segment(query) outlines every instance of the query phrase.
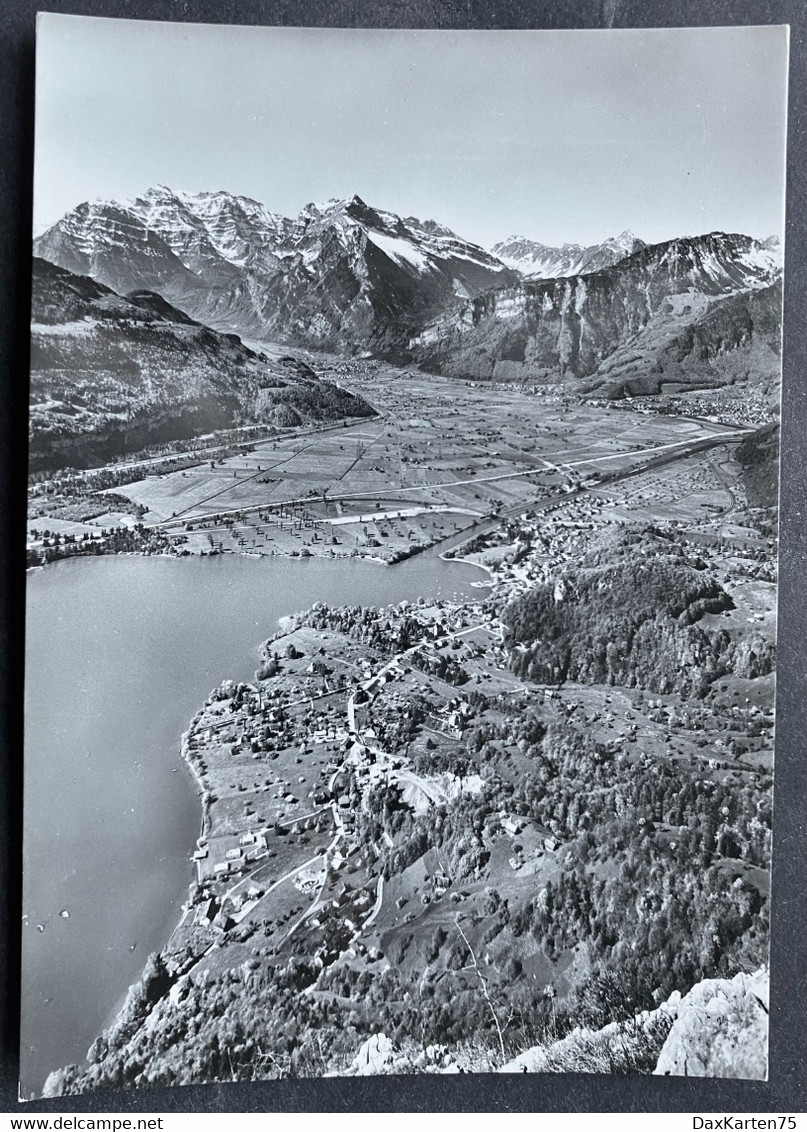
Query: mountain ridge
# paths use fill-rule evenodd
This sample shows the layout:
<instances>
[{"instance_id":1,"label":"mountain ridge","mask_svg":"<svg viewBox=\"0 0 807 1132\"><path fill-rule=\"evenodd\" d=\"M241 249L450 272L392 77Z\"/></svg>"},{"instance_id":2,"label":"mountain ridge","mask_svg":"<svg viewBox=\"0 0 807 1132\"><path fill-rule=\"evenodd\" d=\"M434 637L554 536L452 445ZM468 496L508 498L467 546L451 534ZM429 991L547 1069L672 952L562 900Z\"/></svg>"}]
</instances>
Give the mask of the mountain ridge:
<instances>
[{"instance_id":1,"label":"mountain ridge","mask_svg":"<svg viewBox=\"0 0 807 1132\"><path fill-rule=\"evenodd\" d=\"M589 273L614 264L648 245L626 228L617 237L609 237L600 243L586 246L575 243L565 243L559 247L547 245L525 236L513 235L493 245L490 250L507 265L530 279L565 277Z\"/></svg>"},{"instance_id":2,"label":"mountain ridge","mask_svg":"<svg viewBox=\"0 0 807 1132\"><path fill-rule=\"evenodd\" d=\"M779 269L776 254L749 236L717 232L697 237L685 237L643 247L617 263L586 275L540 280L523 280L515 287L493 290L446 313L409 344L421 368L448 375L482 379L551 381L572 378L596 379L589 385L617 396L628 390L631 382L660 365L667 353L677 361L675 381L687 377L685 362L698 336L695 331L715 304L744 295L748 306L756 294L769 291L770 302L764 319L766 340L774 354L778 353ZM754 332L744 311L744 331L725 328L723 352L748 345ZM706 344L692 360L709 361ZM645 392L657 392L658 381L650 381ZM720 374L714 374L714 384L720 384Z\"/></svg>"},{"instance_id":3,"label":"mountain ridge","mask_svg":"<svg viewBox=\"0 0 807 1132\"><path fill-rule=\"evenodd\" d=\"M275 363L243 343L238 336L214 331L173 307L160 295L142 288L124 297L97 281L35 258L33 263L30 438L30 464L32 471L68 465L83 468L147 446L251 422L287 428L304 422L370 415L374 412L362 399L319 379L311 369L297 365L293 358Z\"/></svg>"},{"instance_id":4,"label":"mountain ridge","mask_svg":"<svg viewBox=\"0 0 807 1132\"><path fill-rule=\"evenodd\" d=\"M34 253L74 272L90 275L121 293L144 287L160 291L171 303L216 328L282 338L322 348L399 348L413 331L456 298L469 298L493 284L515 282L518 276L481 247L464 240L435 221L401 217L367 205L358 195L305 206L294 220L278 216L254 201L224 193L190 194L156 186L131 202L84 202L35 240Z\"/></svg>"}]
</instances>

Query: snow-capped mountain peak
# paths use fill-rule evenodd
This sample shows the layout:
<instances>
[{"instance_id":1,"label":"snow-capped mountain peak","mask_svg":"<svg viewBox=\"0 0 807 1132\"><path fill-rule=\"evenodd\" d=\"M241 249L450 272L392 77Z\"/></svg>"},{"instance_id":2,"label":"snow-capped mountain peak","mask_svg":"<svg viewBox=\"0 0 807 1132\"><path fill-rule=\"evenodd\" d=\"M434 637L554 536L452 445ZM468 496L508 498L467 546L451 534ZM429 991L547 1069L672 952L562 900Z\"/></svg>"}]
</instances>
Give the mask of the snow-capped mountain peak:
<instances>
[{"instance_id":1,"label":"snow-capped mountain peak","mask_svg":"<svg viewBox=\"0 0 807 1132\"><path fill-rule=\"evenodd\" d=\"M432 220L422 221L370 206L359 194L306 205L293 220L270 212L258 201L221 191L193 193L158 184L132 200L79 206L36 240L36 253L72 271L90 275L121 293L145 288L158 291L182 309L218 328L250 333L308 338L313 334L319 344L337 345L351 336L349 310L362 325L373 326L382 312L386 330L391 311L397 311L401 325L394 332L403 343L412 317L443 309L447 302L469 298L487 288L517 281L515 275L497 258Z\"/></svg>"},{"instance_id":2,"label":"snow-capped mountain peak","mask_svg":"<svg viewBox=\"0 0 807 1132\"><path fill-rule=\"evenodd\" d=\"M392 358L431 357L429 343L444 338L441 320L489 324L479 312L512 312L520 306L549 326L548 310L573 305L593 320L594 295L626 304L611 320L633 335L678 315L689 302L693 310L721 297L767 287L779 277L779 245L736 234L715 233L648 246L627 229L591 248L572 243L555 248L515 235L487 251L432 220L403 217L369 204L359 194L306 205L294 219L280 216L253 199L220 191L190 192L157 185L131 201L98 201L78 206L35 241L35 253L72 272L90 276L121 294L150 289L195 318L218 329L328 349L369 350ZM589 350L585 334L563 366L575 373L587 372L611 348L611 330ZM523 343L515 338L504 345L507 366L520 365ZM546 347L547 365L555 365L555 347ZM463 361L469 372L481 362L474 356Z\"/></svg>"},{"instance_id":3,"label":"snow-capped mountain peak","mask_svg":"<svg viewBox=\"0 0 807 1132\"><path fill-rule=\"evenodd\" d=\"M601 246L623 251L627 256L640 248L646 245L628 229L624 229L618 236L606 239Z\"/></svg>"},{"instance_id":4,"label":"snow-capped mountain peak","mask_svg":"<svg viewBox=\"0 0 807 1132\"><path fill-rule=\"evenodd\" d=\"M567 277L594 272L610 266L647 245L627 229L617 236L609 238L599 244L588 246L572 243L565 243L559 247L549 246L524 236L512 236L494 245L491 251L510 267L530 279Z\"/></svg>"}]
</instances>

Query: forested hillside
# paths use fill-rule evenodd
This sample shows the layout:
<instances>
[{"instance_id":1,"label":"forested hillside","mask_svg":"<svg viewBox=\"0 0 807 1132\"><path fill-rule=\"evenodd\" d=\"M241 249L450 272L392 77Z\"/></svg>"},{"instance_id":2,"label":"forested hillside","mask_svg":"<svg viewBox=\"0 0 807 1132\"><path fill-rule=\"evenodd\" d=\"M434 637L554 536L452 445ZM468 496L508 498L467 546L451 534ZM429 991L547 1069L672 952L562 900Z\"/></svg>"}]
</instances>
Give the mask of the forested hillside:
<instances>
[{"instance_id":1,"label":"forested hillside","mask_svg":"<svg viewBox=\"0 0 807 1132\"><path fill-rule=\"evenodd\" d=\"M746 654L740 654L726 631L704 630L698 623L702 616L730 610L733 601L701 561L688 559L683 546L669 538L648 531L639 541L634 534L609 536L554 583L540 584L510 604L504 615L512 665L515 673L536 681L620 684L661 693L673 692L702 696L714 681L727 673L752 677L772 670L773 649L764 649L751 662Z\"/></svg>"}]
</instances>

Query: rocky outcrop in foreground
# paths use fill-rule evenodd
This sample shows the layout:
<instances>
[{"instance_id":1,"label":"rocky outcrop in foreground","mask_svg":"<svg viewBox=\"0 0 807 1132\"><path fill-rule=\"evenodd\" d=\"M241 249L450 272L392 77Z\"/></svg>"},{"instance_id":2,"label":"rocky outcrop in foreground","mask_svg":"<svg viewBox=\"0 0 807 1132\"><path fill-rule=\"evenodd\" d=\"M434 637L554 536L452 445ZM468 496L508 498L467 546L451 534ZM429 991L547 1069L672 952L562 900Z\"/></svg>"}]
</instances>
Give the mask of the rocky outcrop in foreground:
<instances>
[{"instance_id":1,"label":"rocky outcrop in foreground","mask_svg":"<svg viewBox=\"0 0 807 1132\"><path fill-rule=\"evenodd\" d=\"M491 1049L487 1058L480 1050L431 1045L424 1049L398 1046L383 1033L374 1034L363 1043L353 1061L337 1075L349 1076L492 1071L514 1073L584 1072L627 1073L765 1080L767 1075L768 1007L768 971L763 968L752 974L739 973L731 979L704 979L683 996L677 990L655 1010L645 1011L629 1021L614 1022L596 1031L578 1027L556 1042L530 1048L502 1066Z\"/></svg>"},{"instance_id":2,"label":"rocky outcrop in foreground","mask_svg":"<svg viewBox=\"0 0 807 1132\"><path fill-rule=\"evenodd\" d=\"M643 1071L661 1075L713 1077L765 1080L767 1075L768 971L762 968L753 974L738 973L731 979L709 979L699 982L683 997L677 990L654 1011L646 1011L629 1021L612 1023L597 1032L578 1028L558 1042L542 1047L533 1047L503 1067L502 1072L534 1072L593 1071L598 1072Z\"/></svg>"},{"instance_id":3,"label":"rocky outcrop in foreground","mask_svg":"<svg viewBox=\"0 0 807 1132\"><path fill-rule=\"evenodd\" d=\"M769 990L767 970L760 970L750 975L740 973L730 980L706 980L698 984L681 1000L675 1020L660 1053L655 1074L764 1080L767 1076L767 1057Z\"/></svg>"},{"instance_id":4,"label":"rocky outcrop in foreground","mask_svg":"<svg viewBox=\"0 0 807 1132\"><path fill-rule=\"evenodd\" d=\"M400 1074L409 1074L418 1072L439 1073L459 1073L463 1071L459 1066L447 1047L442 1045L431 1045L416 1051L399 1048L383 1033L378 1033L367 1039L361 1046L356 1056L342 1075L355 1076L366 1076Z\"/></svg>"}]
</instances>

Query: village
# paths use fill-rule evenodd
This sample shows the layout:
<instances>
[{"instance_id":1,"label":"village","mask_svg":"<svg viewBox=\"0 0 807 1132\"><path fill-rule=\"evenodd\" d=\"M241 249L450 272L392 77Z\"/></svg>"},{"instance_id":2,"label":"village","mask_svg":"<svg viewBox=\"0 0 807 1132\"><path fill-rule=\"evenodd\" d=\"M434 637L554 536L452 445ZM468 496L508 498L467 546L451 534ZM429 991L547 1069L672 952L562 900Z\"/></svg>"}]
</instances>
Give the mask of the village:
<instances>
[{"instance_id":1,"label":"village","mask_svg":"<svg viewBox=\"0 0 807 1132\"><path fill-rule=\"evenodd\" d=\"M732 594L732 610L706 617L740 633L771 634L775 592L769 546L709 460L694 457L637 474L628 491L607 483L537 510L520 511L446 551L482 566L491 580L476 602L405 603L379 610L345 611L319 606L288 619L275 637L266 642L254 685L226 684L213 692L183 739L183 753L198 781L204 817L194 859L197 875L180 923L166 951L177 980L255 960L282 965L292 954L313 959L316 969L387 963L403 930L424 934L449 923L458 906L481 907L490 888L519 897L525 885L546 884L564 873L560 826L540 823L495 804L532 767L518 744L501 737L485 744L480 758L472 737L486 727L506 736L508 712L539 703L545 716L579 725L616 758L643 767L668 758L716 783L771 773L773 678L725 682L707 706L687 705L675 694L646 697L640 689L574 685L530 687L512 673L504 640L507 603L537 584L554 585L557 602L567 597L562 573L580 559L597 532L659 522L723 579ZM469 875L455 876L448 858L432 851L395 874L377 864L395 857L394 812L435 815L462 798L494 800L482 832L488 863ZM688 521L676 518L676 499L687 496ZM377 825L379 806L392 818ZM738 496L737 469L729 469Z\"/></svg>"},{"instance_id":2,"label":"village","mask_svg":"<svg viewBox=\"0 0 807 1132\"><path fill-rule=\"evenodd\" d=\"M415 713L412 706L429 691L428 730L458 740L469 705L450 686L413 668L406 659L424 647L427 655L452 638L496 635L485 624L480 608L404 608L389 610L383 626L391 643L415 620L423 632L422 640L388 660L380 650L361 646L343 634L300 626L268 643L256 687L225 685L213 694L183 740L183 752L199 781L205 817L194 860L198 874L191 901L169 947L180 967L215 949L227 932L227 942L250 938L259 922L272 933L296 917L295 930L305 921L315 930L323 925L323 893L341 876L357 872L357 813L374 789L399 789L418 809L452 797L461 787L451 775L421 776L413 771L400 739ZM344 904L341 922L348 935L368 923L369 890L346 902L350 888L336 882L338 907ZM372 903L380 901L383 888L379 882ZM472 780L464 788L478 789Z\"/></svg>"}]
</instances>

